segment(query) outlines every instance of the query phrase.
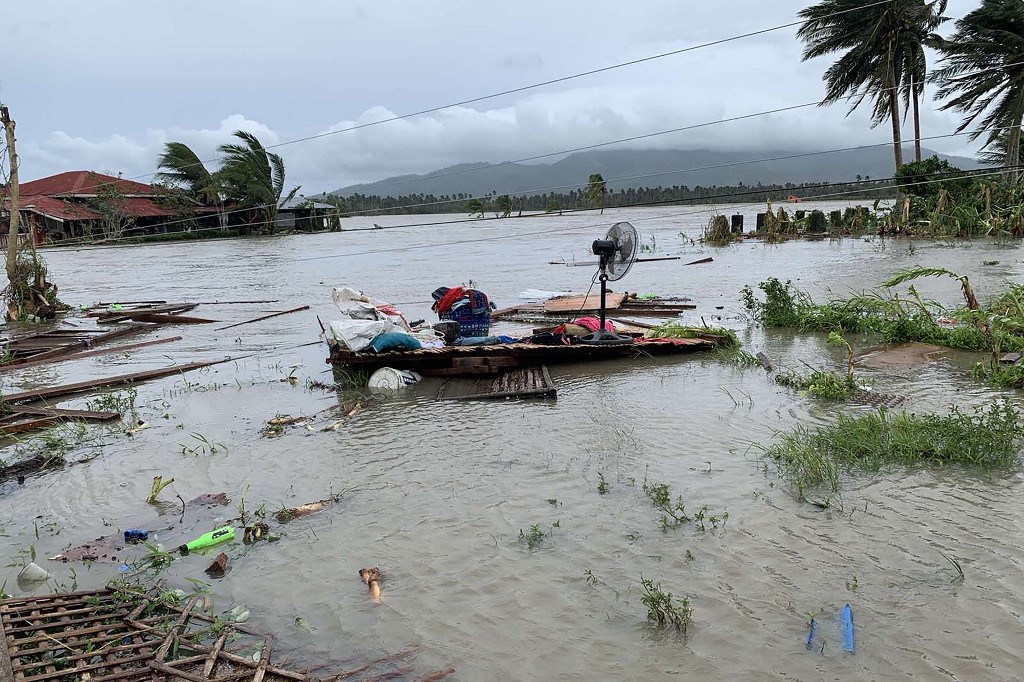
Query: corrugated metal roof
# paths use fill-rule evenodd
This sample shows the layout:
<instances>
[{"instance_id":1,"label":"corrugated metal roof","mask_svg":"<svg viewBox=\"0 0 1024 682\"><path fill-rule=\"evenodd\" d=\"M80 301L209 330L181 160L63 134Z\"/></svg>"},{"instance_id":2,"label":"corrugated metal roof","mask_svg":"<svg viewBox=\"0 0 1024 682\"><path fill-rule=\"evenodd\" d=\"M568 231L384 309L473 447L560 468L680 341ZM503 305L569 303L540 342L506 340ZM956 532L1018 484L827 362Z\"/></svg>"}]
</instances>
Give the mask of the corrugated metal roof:
<instances>
[{"instance_id":1,"label":"corrugated metal roof","mask_svg":"<svg viewBox=\"0 0 1024 682\"><path fill-rule=\"evenodd\" d=\"M124 195L134 195L155 196L159 194L160 190L150 185L103 174L82 170L84 171L71 171L24 183L20 183L20 193L25 196L39 195L56 196L65 196L87 194L96 194L100 185L112 185L117 193Z\"/></svg>"}]
</instances>

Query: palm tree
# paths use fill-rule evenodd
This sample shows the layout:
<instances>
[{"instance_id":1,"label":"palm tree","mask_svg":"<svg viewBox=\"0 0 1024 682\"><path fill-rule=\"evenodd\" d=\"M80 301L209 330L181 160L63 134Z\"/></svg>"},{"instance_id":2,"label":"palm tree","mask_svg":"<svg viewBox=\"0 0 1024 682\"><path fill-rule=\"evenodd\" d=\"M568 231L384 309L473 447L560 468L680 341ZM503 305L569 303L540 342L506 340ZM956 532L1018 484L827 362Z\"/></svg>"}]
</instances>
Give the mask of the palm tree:
<instances>
[{"instance_id":1,"label":"palm tree","mask_svg":"<svg viewBox=\"0 0 1024 682\"><path fill-rule=\"evenodd\" d=\"M1024 117L1024 2L999 0L980 0L982 5L956 22L956 31L942 47L942 68L935 72L934 79L940 86L936 97L949 100L942 106L942 110L955 110L965 115L957 133L975 125L970 135L971 140L987 135L985 148L994 147L1002 133L1006 135L1004 164L1012 169L1009 174L1015 182L1019 175L1021 124Z\"/></svg>"},{"instance_id":2,"label":"palm tree","mask_svg":"<svg viewBox=\"0 0 1024 682\"><path fill-rule=\"evenodd\" d=\"M188 190L194 199L206 205L215 205L220 203L220 195L215 176L208 170L195 152L185 144L180 142L168 142L158 160L158 168L163 169L157 175L158 179Z\"/></svg>"},{"instance_id":3,"label":"palm tree","mask_svg":"<svg viewBox=\"0 0 1024 682\"><path fill-rule=\"evenodd\" d=\"M934 27L946 20L940 16L946 0L935 0L929 4L921 0L896 0L883 4L864 6L863 0L824 0L801 11L800 16L805 20L796 34L805 42L803 61L838 52L844 53L823 75L827 88L821 104L826 105L845 99L851 99L850 114L868 98L873 102L872 127L876 126L887 120L891 121L895 165L897 170L903 163L900 124L899 93L916 101L923 89L923 72L926 67L922 45L931 40Z\"/></svg>"},{"instance_id":4,"label":"palm tree","mask_svg":"<svg viewBox=\"0 0 1024 682\"><path fill-rule=\"evenodd\" d=\"M606 183L600 173L590 174L586 190L586 198L593 208L600 208L600 212L603 216L603 205L604 199L608 191Z\"/></svg>"},{"instance_id":5,"label":"palm tree","mask_svg":"<svg viewBox=\"0 0 1024 682\"><path fill-rule=\"evenodd\" d=\"M1002 130L999 134L998 138L990 143L978 153L976 158L979 163L988 166L1020 165L1020 149L1018 149L1018 156L1016 160L1012 159L1008 163L1007 158L1007 147L1009 140L1008 130Z\"/></svg>"},{"instance_id":6,"label":"palm tree","mask_svg":"<svg viewBox=\"0 0 1024 682\"><path fill-rule=\"evenodd\" d=\"M284 196L285 176L284 160L278 155L267 151L254 134L239 130L233 134L244 144L223 144L217 150L225 157L217 174L225 196L240 206L254 209L257 224L264 226L264 231L273 231L279 206L292 200L301 187L297 186Z\"/></svg>"}]
</instances>

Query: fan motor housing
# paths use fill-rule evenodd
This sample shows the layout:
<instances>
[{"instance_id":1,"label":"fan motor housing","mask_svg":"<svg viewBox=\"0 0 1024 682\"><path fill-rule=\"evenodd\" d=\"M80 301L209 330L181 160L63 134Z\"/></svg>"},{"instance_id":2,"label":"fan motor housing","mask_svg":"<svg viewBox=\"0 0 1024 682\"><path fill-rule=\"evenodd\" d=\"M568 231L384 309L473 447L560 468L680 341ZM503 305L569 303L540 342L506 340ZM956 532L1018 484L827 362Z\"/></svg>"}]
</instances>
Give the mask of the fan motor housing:
<instances>
[{"instance_id":1,"label":"fan motor housing","mask_svg":"<svg viewBox=\"0 0 1024 682\"><path fill-rule=\"evenodd\" d=\"M595 240L592 245L592 251L595 255L609 258L613 256L617 249L617 245L615 241L609 240Z\"/></svg>"}]
</instances>

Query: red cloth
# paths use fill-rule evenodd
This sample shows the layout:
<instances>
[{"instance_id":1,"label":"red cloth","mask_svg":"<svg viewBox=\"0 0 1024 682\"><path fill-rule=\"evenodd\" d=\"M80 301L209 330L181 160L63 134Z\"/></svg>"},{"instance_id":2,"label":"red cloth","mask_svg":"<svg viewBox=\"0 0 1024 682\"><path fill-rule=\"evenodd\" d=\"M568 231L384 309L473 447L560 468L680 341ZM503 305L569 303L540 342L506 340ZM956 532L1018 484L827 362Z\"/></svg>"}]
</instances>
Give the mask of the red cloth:
<instances>
[{"instance_id":1,"label":"red cloth","mask_svg":"<svg viewBox=\"0 0 1024 682\"><path fill-rule=\"evenodd\" d=\"M434 304L433 308L440 314L446 313L458 301L465 296L466 292L465 287L457 286L450 289Z\"/></svg>"},{"instance_id":2,"label":"red cloth","mask_svg":"<svg viewBox=\"0 0 1024 682\"><path fill-rule=\"evenodd\" d=\"M593 317L581 317L573 321L573 324L585 327L587 329L591 332L597 332L600 328L600 319ZM605 331L614 332L613 326L611 322L606 320L605 323Z\"/></svg>"}]
</instances>

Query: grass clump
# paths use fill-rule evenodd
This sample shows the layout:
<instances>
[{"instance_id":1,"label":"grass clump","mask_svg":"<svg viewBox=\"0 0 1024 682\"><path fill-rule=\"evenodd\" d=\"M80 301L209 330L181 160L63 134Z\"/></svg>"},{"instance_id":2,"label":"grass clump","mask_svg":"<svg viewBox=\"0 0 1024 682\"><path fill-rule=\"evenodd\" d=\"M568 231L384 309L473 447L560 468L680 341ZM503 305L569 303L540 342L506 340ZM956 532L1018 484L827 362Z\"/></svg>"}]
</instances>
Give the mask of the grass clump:
<instances>
[{"instance_id":1,"label":"grass clump","mask_svg":"<svg viewBox=\"0 0 1024 682\"><path fill-rule=\"evenodd\" d=\"M783 372L776 375L775 380L777 384L785 386L801 391L805 391L814 396L830 400L844 401L856 387L855 383L851 380L841 376L834 372L822 370L816 370L807 375L802 375L792 371Z\"/></svg>"},{"instance_id":2,"label":"grass clump","mask_svg":"<svg viewBox=\"0 0 1024 682\"><path fill-rule=\"evenodd\" d=\"M811 428L802 426L780 437L765 450L765 455L776 463L783 478L795 486L802 499L805 490L823 485L838 493L840 472L850 470L877 471L888 465L958 465L985 469L1008 468L1016 463L1024 438L1024 430L1018 411L1006 401L995 401L986 409L976 408L972 414L966 414L954 406L947 415L920 415L889 411L884 408L862 416L839 415L834 424Z\"/></svg>"},{"instance_id":3,"label":"grass clump","mask_svg":"<svg viewBox=\"0 0 1024 682\"><path fill-rule=\"evenodd\" d=\"M1024 352L1024 287L1014 285L1001 294L987 307L981 306L967 277L941 268L916 267L896 274L884 283L882 289L844 299L837 299L815 304L807 294L796 289L790 281L783 282L776 278L769 278L758 285L762 298L748 284L741 293L748 316L768 327L788 328L806 332L824 332L873 334L887 343L921 342L964 350L992 353L994 362L1002 351ZM945 307L934 301L923 300L912 284L903 295L892 288L922 277L948 277L959 281L965 304L958 307Z\"/></svg>"},{"instance_id":4,"label":"grass clump","mask_svg":"<svg viewBox=\"0 0 1024 682\"><path fill-rule=\"evenodd\" d=\"M668 625L673 626L685 635L692 621L693 609L687 597L677 598L662 589L661 584L650 579L644 578L641 574L640 579L644 592L641 598L642 603L647 609L647 619L661 627Z\"/></svg>"}]
</instances>

